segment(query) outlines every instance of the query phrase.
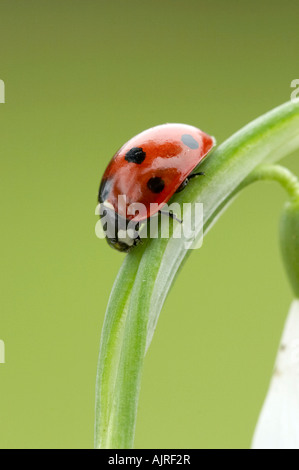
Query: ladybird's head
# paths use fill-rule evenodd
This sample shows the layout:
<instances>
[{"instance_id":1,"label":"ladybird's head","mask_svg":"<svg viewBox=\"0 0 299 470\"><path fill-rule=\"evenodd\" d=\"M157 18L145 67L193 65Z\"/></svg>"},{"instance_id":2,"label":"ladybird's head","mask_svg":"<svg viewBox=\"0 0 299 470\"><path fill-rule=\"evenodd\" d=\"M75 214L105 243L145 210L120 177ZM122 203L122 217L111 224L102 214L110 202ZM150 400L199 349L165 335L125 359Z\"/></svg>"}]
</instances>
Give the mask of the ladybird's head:
<instances>
[{"instance_id":1,"label":"ladybird's head","mask_svg":"<svg viewBox=\"0 0 299 470\"><path fill-rule=\"evenodd\" d=\"M130 220L126 219L118 214L115 210L112 204L106 201L100 203L99 208L99 213L101 220L106 239L109 245L115 249L122 252L128 252L136 243L135 239L138 235L137 231L132 230L128 227L130 223Z\"/></svg>"},{"instance_id":2,"label":"ladybird's head","mask_svg":"<svg viewBox=\"0 0 299 470\"><path fill-rule=\"evenodd\" d=\"M121 241L116 237L117 238L110 238L106 237L106 239L109 245L110 246L115 249L121 252L129 252L133 244L132 245L128 245L128 244Z\"/></svg>"}]
</instances>

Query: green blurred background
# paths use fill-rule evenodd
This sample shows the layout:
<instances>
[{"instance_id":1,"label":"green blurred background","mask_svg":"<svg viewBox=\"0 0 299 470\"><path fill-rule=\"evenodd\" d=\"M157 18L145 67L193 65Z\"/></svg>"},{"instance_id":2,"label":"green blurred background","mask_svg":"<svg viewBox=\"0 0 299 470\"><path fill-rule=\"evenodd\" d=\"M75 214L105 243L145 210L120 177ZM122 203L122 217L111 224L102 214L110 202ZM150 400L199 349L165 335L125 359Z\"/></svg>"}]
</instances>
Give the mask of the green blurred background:
<instances>
[{"instance_id":1,"label":"green blurred background","mask_svg":"<svg viewBox=\"0 0 299 470\"><path fill-rule=\"evenodd\" d=\"M73 448L93 446L94 388L100 334L109 293L124 256L110 248L94 235L96 198L101 175L114 152L128 139L148 127L166 122L181 122L195 125L214 135L220 142L251 120L290 98L292 80L299 77L298 0L273 1L173 0L132 1L60 0L0 0L0 77L6 84L6 103L0 105L1 210L0 335L6 345L6 363L0 365L0 448ZM203 248L192 253L163 308L156 333L145 363L136 433L136 448L248 448L268 385L278 342L292 296L283 270L278 247L278 221L285 195L276 184L260 183L246 190L229 209L205 239ZM299 174L298 154L283 162Z\"/></svg>"}]
</instances>

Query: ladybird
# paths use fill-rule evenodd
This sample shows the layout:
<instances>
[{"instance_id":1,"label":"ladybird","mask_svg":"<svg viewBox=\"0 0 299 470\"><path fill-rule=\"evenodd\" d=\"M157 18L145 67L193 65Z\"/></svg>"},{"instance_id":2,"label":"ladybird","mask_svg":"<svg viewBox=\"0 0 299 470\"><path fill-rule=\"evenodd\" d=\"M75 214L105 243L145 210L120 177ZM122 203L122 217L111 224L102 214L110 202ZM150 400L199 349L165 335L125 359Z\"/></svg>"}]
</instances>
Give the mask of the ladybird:
<instances>
[{"instance_id":1,"label":"ladybird","mask_svg":"<svg viewBox=\"0 0 299 470\"><path fill-rule=\"evenodd\" d=\"M100 205L100 215L109 245L120 251L126 252L140 240L138 233L139 223L161 211L163 207L175 193L183 189L192 177L202 173L191 174L195 168L215 145L215 139L197 128L190 125L180 124L164 124L146 130L131 139L116 153L106 168L99 188L98 201ZM133 234L124 236L129 223L133 218L136 223L136 229ZM130 208L138 206L137 216ZM113 231L109 230L113 226Z\"/></svg>"}]
</instances>

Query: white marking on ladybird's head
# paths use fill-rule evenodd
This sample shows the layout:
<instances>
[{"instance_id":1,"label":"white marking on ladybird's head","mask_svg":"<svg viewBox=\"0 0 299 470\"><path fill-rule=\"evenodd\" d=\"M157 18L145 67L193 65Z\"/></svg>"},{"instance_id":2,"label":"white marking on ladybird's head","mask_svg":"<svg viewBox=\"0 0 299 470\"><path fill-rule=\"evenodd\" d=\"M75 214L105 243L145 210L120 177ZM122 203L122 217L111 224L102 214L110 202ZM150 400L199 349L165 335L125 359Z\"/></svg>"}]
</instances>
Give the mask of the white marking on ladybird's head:
<instances>
[{"instance_id":1,"label":"white marking on ladybird's head","mask_svg":"<svg viewBox=\"0 0 299 470\"><path fill-rule=\"evenodd\" d=\"M134 239L130 237L127 230L120 229L117 234L119 240L129 246L132 246L134 242Z\"/></svg>"},{"instance_id":2,"label":"white marking on ladybird's head","mask_svg":"<svg viewBox=\"0 0 299 470\"><path fill-rule=\"evenodd\" d=\"M118 239L123 240L125 240L127 237L127 231L125 230L120 229L118 232Z\"/></svg>"},{"instance_id":3,"label":"white marking on ladybird's head","mask_svg":"<svg viewBox=\"0 0 299 470\"><path fill-rule=\"evenodd\" d=\"M131 228L128 228L127 233L129 237L129 238L134 239L135 237L135 230Z\"/></svg>"}]
</instances>

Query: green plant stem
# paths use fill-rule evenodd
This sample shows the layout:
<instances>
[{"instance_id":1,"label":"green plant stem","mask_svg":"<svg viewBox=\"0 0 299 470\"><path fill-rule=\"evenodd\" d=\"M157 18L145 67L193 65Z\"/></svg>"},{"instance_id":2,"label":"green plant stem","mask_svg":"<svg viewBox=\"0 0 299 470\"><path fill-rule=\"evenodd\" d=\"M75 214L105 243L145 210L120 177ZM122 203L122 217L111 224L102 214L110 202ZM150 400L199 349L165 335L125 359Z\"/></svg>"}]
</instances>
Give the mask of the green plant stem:
<instances>
[{"instance_id":1,"label":"green plant stem","mask_svg":"<svg viewBox=\"0 0 299 470\"><path fill-rule=\"evenodd\" d=\"M268 164L266 165L262 165L256 168L244 181L242 185L244 187L248 185L257 181L262 181L266 180L271 181L276 181L285 189L289 196L290 200L299 200L299 181L297 177L288 169L280 165L274 164Z\"/></svg>"},{"instance_id":2,"label":"green plant stem","mask_svg":"<svg viewBox=\"0 0 299 470\"><path fill-rule=\"evenodd\" d=\"M281 217L280 224L280 244L282 256L287 275L294 294L297 299L299 299L299 197L292 199L285 204Z\"/></svg>"},{"instance_id":3,"label":"green plant stem","mask_svg":"<svg viewBox=\"0 0 299 470\"><path fill-rule=\"evenodd\" d=\"M279 235L281 252L286 272L295 297L299 299L299 179L289 170L281 165L262 165L249 175L242 184L242 188L257 181L265 180L278 182L286 191L289 197L282 211L279 229Z\"/></svg>"},{"instance_id":4,"label":"green plant stem","mask_svg":"<svg viewBox=\"0 0 299 470\"><path fill-rule=\"evenodd\" d=\"M155 239L147 240L127 255L114 285L108 305L103 328L97 374L96 395L95 448L129 448L133 447L137 408L144 357L153 335L163 303L179 271L192 251L186 249L185 238L177 239L171 237L167 239ZM196 229L198 238L202 228L207 232L221 213L242 188L247 177L263 163L276 161L299 148L299 101L286 103L254 121L239 131L213 151L200 167L206 174L204 179L191 182L185 190L174 197L173 202L204 203L203 226Z\"/></svg>"}]
</instances>

